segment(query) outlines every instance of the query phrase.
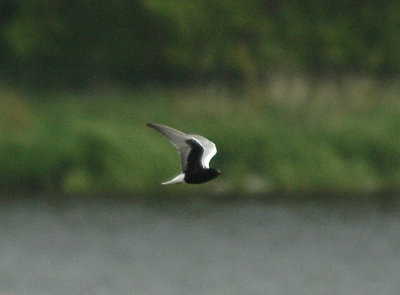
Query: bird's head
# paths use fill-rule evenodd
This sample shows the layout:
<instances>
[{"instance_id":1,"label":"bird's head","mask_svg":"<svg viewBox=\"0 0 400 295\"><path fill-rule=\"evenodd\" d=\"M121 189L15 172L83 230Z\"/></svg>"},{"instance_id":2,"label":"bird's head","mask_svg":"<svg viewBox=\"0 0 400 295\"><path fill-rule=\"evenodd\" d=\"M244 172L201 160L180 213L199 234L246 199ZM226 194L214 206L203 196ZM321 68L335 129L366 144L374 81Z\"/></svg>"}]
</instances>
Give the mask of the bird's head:
<instances>
[{"instance_id":1,"label":"bird's head","mask_svg":"<svg viewBox=\"0 0 400 295\"><path fill-rule=\"evenodd\" d=\"M218 169L212 168L208 169L210 170L212 176L213 174L214 178L217 177L223 173Z\"/></svg>"}]
</instances>

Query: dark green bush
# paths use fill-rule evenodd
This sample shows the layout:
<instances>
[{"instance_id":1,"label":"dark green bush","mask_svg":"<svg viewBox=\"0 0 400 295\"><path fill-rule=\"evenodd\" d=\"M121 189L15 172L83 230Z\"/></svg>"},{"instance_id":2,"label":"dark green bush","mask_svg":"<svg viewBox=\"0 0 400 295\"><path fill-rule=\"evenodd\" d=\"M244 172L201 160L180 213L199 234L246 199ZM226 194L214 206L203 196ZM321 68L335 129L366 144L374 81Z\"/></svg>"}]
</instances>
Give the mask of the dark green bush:
<instances>
[{"instance_id":1,"label":"dark green bush","mask_svg":"<svg viewBox=\"0 0 400 295\"><path fill-rule=\"evenodd\" d=\"M252 0L194 1L179 0L169 1L158 0L114 1L101 2L93 0L67 1L27 0L8 0L0 4L0 59L4 78L28 82L36 81L41 86L63 85L87 87L88 83L103 83L118 80L136 84L154 80L176 83L210 80L224 80L235 86L238 82L247 87L252 87L262 78L277 71L290 73L296 71L318 74L368 73L380 77L399 74L400 64L400 4L393 0L381 1L369 0L361 2L352 0L342 1L297 1L293 0L269 1Z\"/></svg>"}]
</instances>

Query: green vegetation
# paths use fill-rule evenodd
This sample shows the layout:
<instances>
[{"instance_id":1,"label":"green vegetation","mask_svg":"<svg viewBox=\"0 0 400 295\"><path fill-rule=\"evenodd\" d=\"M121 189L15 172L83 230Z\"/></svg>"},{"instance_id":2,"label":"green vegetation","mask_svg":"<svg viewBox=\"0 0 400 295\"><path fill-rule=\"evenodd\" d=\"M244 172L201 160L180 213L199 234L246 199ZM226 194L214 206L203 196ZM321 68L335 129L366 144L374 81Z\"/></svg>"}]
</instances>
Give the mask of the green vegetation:
<instances>
[{"instance_id":1,"label":"green vegetation","mask_svg":"<svg viewBox=\"0 0 400 295\"><path fill-rule=\"evenodd\" d=\"M370 74L377 77L398 75L400 66L400 2L395 0L366 0L361 3L354 0L299 1L295 0L264 1L256 0L222 0L218 1L202 0L193 1L175 0L171 1L157 0L110 1L81 0L72 2L40 0L5 0L0 3L0 72L4 79L47 87L62 86L83 87L91 83L122 81L135 86L150 80L177 84L204 81L227 81L230 85L240 83L244 87L251 87L277 71L292 73L294 71L317 75L339 75L346 73Z\"/></svg>"},{"instance_id":2,"label":"green vegetation","mask_svg":"<svg viewBox=\"0 0 400 295\"><path fill-rule=\"evenodd\" d=\"M78 193L113 192L131 192L148 193L158 190L165 192L197 191L218 193L239 192L359 192L400 191L399 81L400 57L400 1L339 1L282 0L276 1L244 0L196 1L173 0L93 1L5 0L0 3L0 192L17 191L50 191ZM144 125L148 121L167 124L187 132L198 132L214 140L220 151L212 163L223 171L223 177L202 186L184 186L162 187L158 184L179 172L178 157L172 146L165 139Z\"/></svg>"},{"instance_id":3,"label":"green vegetation","mask_svg":"<svg viewBox=\"0 0 400 295\"><path fill-rule=\"evenodd\" d=\"M211 88L184 90L133 91L108 89L78 94L49 95L36 97L2 88L0 100L0 186L1 191L118 192L150 193L159 190L165 192L197 191L219 193L240 192L358 192L400 191L400 184L399 89L398 85L381 85L370 81L353 81L339 88L335 84L327 82L312 87L304 80L276 80L271 86L254 92L245 99L239 99L221 89ZM210 164L223 170L223 176L203 186L177 186L163 187L158 184L179 172L178 154L163 136L144 126L146 122L164 123L187 132L196 132L212 139L217 145L219 152Z\"/></svg>"}]
</instances>

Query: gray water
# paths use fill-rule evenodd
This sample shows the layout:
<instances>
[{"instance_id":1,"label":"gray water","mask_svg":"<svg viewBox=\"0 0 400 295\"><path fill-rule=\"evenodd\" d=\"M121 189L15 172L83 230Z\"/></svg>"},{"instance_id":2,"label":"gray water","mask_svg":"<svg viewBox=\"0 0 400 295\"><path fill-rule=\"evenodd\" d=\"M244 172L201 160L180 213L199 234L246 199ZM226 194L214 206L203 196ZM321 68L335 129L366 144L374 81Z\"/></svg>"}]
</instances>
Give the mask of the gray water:
<instances>
[{"instance_id":1,"label":"gray water","mask_svg":"<svg viewBox=\"0 0 400 295\"><path fill-rule=\"evenodd\" d=\"M384 210L359 203L343 205L333 204L286 204L262 202L236 202L228 204L195 201L182 204L154 205L122 202L97 204L93 202L78 202L60 206L40 203L19 202L0 206L0 295L132 294L139 295L172 294L176 295L293 294L334 294L371 295L400 294L400 219L397 210Z\"/></svg>"}]
</instances>

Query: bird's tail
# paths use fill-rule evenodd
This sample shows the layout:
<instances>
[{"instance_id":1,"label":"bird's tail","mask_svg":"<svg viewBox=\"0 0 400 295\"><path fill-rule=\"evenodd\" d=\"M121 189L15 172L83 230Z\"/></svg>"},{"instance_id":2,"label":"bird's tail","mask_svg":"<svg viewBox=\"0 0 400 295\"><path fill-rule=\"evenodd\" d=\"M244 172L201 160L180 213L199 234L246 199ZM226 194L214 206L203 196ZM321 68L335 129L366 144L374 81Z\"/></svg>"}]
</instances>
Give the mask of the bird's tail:
<instances>
[{"instance_id":1,"label":"bird's tail","mask_svg":"<svg viewBox=\"0 0 400 295\"><path fill-rule=\"evenodd\" d=\"M161 183L164 185L172 184L176 184L183 183L184 181L185 174L181 173L183 174L180 174L174 178L168 181Z\"/></svg>"}]
</instances>

